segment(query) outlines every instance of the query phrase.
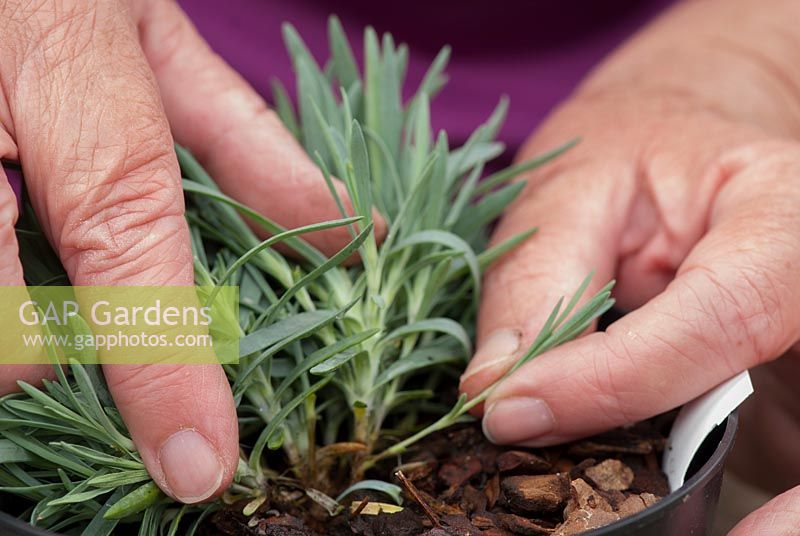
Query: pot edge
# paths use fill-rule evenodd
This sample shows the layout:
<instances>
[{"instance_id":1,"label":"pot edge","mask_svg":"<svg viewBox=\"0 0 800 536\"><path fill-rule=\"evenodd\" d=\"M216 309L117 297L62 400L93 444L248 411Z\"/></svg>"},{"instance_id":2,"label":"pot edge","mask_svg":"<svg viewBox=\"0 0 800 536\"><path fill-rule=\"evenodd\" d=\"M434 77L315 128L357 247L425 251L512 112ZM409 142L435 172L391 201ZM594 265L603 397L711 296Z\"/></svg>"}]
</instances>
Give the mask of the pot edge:
<instances>
[{"instance_id":1,"label":"pot edge","mask_svg":"<svg viewBox=\"0 0 800 536\"><path fill-rule=\"evenodd\" d=\"M656 504L638 513L606 526L583 533L582 536L607 536L628 534L645 524L652 518L661 516L673 506L676 502L681 501L696 490L700 489L713 478L722 467L733 446L738 426L738 412L732 412L725 421L725 431L718 445L710 457L692 477L680 488L661 500ZM35 527L20 519L0 510L0 529L5 529L1 532L10 536L55 536L55 533Z\"/></svg>"}]
</instances>

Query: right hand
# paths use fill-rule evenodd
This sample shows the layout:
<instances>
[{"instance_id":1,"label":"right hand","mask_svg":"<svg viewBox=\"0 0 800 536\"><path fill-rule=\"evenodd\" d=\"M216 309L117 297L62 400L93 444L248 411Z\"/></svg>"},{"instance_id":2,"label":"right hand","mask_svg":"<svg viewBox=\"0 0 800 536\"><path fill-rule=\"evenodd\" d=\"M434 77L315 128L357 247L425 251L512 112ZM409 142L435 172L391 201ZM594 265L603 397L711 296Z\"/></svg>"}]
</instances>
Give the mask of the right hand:
<instances>
[{"instance_id":1,"label":"right hand","mask_svg":"<svg viewBox=\"0 0 800 536\"><path fill-rule=\"evenodd\" d=\"M178 142L189 147L227 193L289 228L340 217L318 169L253 89L208 47L176 4L170 0L4 0L0 7L0 158L21 163L34 208L46 234L59 255L73 285L192 285L194 281L191 249L179 173L170 126ZM219 365L116 365L103 368L109 387L151 476L168 495L189 504L220 494L230 483L238 462L238 431L235 407L226 377ZM14 228L17 217L17 200L0 168L0 285L24 285ZM36 383L53 372L48 366L13 366L1 371L0 394L16 390L16 379ZM346 228L308 236L309 241L328 254L335 252L350 240ZM385 226L378 218L376 232L381 235ZM347 198L343 185L336 184L343 199Z\"/></svg>"},{"instance_id":2,"label":"right hand","mask_svg":"<svg viewBox=\"0 0 800 536\"><path fill-rule=\"evenodd\" d=\"M792 446L800 439L800 405L795 394L800 367L797 354L784 354L800 341L800 109L798 49L781 29L800 15L800 4L791 1L711 0L683 3L612 56L555 112L522 150L523 160L580 133L584 141L564 156L530 175L527 188L497 226L495 242L538 224L540 233L501 260L487 272L479 318L477 352L462 379L461 390L472 396L502 376L527 349L560 296L569 296L588 273L596 271L588 295L616 277L615 297L628 314L601 333L592 333L559 347L522 366L492 392L485 403L484 429L495 442L539 446L561 443L654 416L685 403L740 372L754 367L755 394L743 410L743 427L733 461L749 480L782 492L799 482L800 466ZM732 534L795 534L799 521L800 488L793 488L744 520Z\"/></svg>"}]
</instances>

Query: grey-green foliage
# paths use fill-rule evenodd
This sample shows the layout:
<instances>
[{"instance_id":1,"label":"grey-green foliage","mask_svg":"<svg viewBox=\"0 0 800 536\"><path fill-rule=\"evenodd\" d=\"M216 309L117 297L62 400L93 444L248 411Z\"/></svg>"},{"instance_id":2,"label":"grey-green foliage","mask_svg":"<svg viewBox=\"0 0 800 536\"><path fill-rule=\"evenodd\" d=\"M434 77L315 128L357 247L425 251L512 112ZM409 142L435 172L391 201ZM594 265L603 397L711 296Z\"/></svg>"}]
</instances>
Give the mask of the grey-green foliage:
<instances>
[{"instance_id":1,"label":"grey-green foliage","mask_svg":"<svg viewBox=\"0 0 800 536\"><path fill-rule=\"evenodd\" d=\"M376 333L358 345L336 373L334 397L326 396L330 415L353 415L345 421L350 437L371 447L379 441L384 421L392 411L408 411L417 404L396 404L405 397L409 378L430 366L462 368L471 352L470 341L482 270L495 258L529 236L533 229L486 251L486 228L520 191L522 183L507 184L515 174L501 172L487 179L495 189L489 194L479 179L486 164L503 150L495 138L507 109L505 99L461 148L451 150L446 134L431 131L429 103L443 84L449 49L441 51L415 94L406 104L400 100L408 53L404 45L396 46L389 34L380 39L371 28L365 31L365 72L361 78L339 22L332 17L329 27L331 61L321 69L291 25L284 26L284 37L297 75L298 103L297 114L279 89L276 99L283 122L292 127L306 151L316 159L335 197L333 175L345 183L355 214L363 218L362 225L352 225L353 233L372 221L374 206L386 218L389 232L381 245L371 232L358 249L364 265L355 271L337 267L336 290L312 296L313 301L331 310L348 309L336 326L339 338L370 330ZM434 373L422 392L415 383L414 395L437 392L436 380L451 381L448 375ZM516 171L543 163L566 148L562 147ZM328 437L339 437L335 430Z\"/></svg>"},{"instance_id":2,"label":"grey-green foliage","mask_svg":"<svg viewBox=\"0 0 800 536\"><path fill-rule=\"evenodd\" d=\"M441 51L413 97L404 104L400 95L408 56L406 48L368 29L365 34L365 69L362 77L337 19L331 18L329 31L332 60L320 69L292 27L283 30L297 76L297 113L279 82L274 85L278 115L320 167L343 214L340 220L288 231L220 192L212 179L185 149L177 148L184 179L198 285L240 285L241 363L225 366L238 406L242 444L246 446L231 494L253 497L251 511L276 474L265 462L265 449L282 449L291 475L315 497L325 496L313 487L326 481L317 468L320 448L341 441L362 442L364 447L353 459L353 480L384 457L402 454L412 442L458 421L495 386L471 401L462 398L449 408L439 394L452 390L472 350L473 327L482 271L494 260L533 234L533 229L486 249L487 227L519 193L523 185L510 180L556 156L571 144L480 180L487 164L504 149L495 138L507 109L505 99L463 146L451 150L446 134L431 131L429 103L444 83L448 49ZM141 535L187 533L217 504L183 508L167 499L149 480L97 368L72 363L71 374L0 401L0 481L3 490L28 498L32 506L23 515L36 525L79 533L90 522L87 534L108 534L120 520L139 522ZM608 286L575 313L576 300L557 308L520 364L577 335L611 305ZM26 209L19 234L28 284L64 284L63 272ZM330 259L302 240L300 233L347 225L353 241ZM374 237L373 206L384 216L389 231L381 244ZM333 188L334 175L347 186L353 217ZM262 241L239 216L244 215L274 236ZM292 248L300 260L289 259L271 247L280 240ZM392 485L366 482L358 486L397 494ZM357 251L364 263L352 268L341 264ZM354 482L341 482L339 489L324 490L335 495Z\"/></svg>"}]
</instances>

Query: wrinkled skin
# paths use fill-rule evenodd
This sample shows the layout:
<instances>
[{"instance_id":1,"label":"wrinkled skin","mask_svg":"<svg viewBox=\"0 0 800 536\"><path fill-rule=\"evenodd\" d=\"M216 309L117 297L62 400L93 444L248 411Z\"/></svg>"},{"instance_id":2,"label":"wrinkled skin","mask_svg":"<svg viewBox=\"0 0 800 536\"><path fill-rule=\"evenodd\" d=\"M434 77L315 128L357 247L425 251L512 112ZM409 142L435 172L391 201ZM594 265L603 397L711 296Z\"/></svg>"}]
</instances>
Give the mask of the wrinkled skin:
<instances>
[{"instance_id":1,"label":"wrinkled skin","mask_svg":"<svg viewBox=\"0 0 800 536\"><path fill-rule=\"evenodd\" d=\"M478 351L462 379L462 391L472 395L501 376L532 341L559 296L571 294L588 272L595 271L591 292L615 277L618 305L631 312L603 333L592 333L550 352L521 367L491 395L481 410L487 435L496 442L547 446L639 420L678 406L752 366L757 394L747 404L733 467L753 481L778 492L797 485L800 469L793 446L797 444L800 403L797 397L798 359L790 353L778 361L800 338L800 40L790 21L800 20L800 4L791 0L707 0L683 3L612 56L546 122L521 151L524 158L580 132L584 141L565 157L530 176L524 195L505 214L494 236L497 241L537 224L541 232L488 271L480 314ZM800 523L800 488L794 488L743 520L731 533L737 536L795 534Z\"/></svg>"},{"instance_id":2,"label":"wrinkled skin","mask_svg":"<svg viewBox=\"0 0 800 536\"><path fill-rule=\"evenodd\" d=\"M189 147L225 190L288 228L336 218L339 214L320 172L253 89L207 47L175 2L163 0L3 0L0 5L0 158L21 162L33 204L44 229L75 285L190 285L194 282L191 251L173 139ZM238 460L238 434L235 408L225 374L218 365L105 366L109 387L151 475L165 492L184 502L199 502L221 492L231 481ZM22 285L23 277L13 227L18 215L16 200L4 174L0 170L0 285ZM0 394L16 390L16 379L34 383L53 374L48 366L5 367L0 374ZM313 244L332 255L349 241L346 229L308 236ZM380 220L376 226L379 236L385 227Z\"/></svg>"},{"instance_id":3,"label":"wrinkled skin","mask_svg":"<svg viewBox=\"0 0 800 536\"><path fill-rule=\"evenodd\" d=\"M595 269L594 289L616 276L618 302L632 312L602 334L591 334L525 365L486 402L485 429L493 440L506 443L551 444L648 417L687 401L739 371L752 367L758 393L747 406L735 464L745 476L782 491L795 484L800 470L788 445L796 444L798 406L793 388L798 359L790 356L775 361L800 338L800 146L800 44L791 22L800 19L796 0L698 0L679 7L604 63L528 142L520 159L581 134L584 142L562 159L530 176L528 189L500 222L495 241L537 224L542 231L488 272L480 316L478 352L462 381L462 390L473 394L499 376L533 337L559 295L569 295L588 272ZM289 227L336 217L337 212L316 169L256 94L207 48L175 4L166 0L6 1L0 7L3 29L0 39L0 157L22 162L36 211L75 284L191 284L193 270L169 123L177 141L190 147L226 191ZM168 494L192 503L219 493L229 483L235 467L237 443L234 408L224 375L218 367L105 367L113 394L152 475ZM790 534L800 522L797 487L743 520L734 535ZM4 177L0 177L0 284L23 283L13 231L17 205ZM3 370L2 392L14 389L13 379L38 380L47 369ZM348 240L343 230L311 237L324 250L331 253ZM754 456L765 451L776 455L759 457L772 481L752 472ZM172 437L181 452L163 446Z\"/></svg>"}]
</instances>

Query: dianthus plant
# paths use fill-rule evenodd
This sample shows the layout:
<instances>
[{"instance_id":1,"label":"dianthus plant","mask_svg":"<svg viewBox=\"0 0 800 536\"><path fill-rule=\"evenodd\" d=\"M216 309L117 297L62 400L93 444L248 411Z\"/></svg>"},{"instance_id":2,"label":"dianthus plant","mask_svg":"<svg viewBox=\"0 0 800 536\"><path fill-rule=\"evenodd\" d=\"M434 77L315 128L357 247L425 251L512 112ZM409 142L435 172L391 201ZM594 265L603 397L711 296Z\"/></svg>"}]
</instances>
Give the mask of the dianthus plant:
<instances>
[{"instance_id":1,"label":"dianthus plant","mask_svg":"<svg viewBox=\"0 0 800 536\"><path fill-rule=\"evenodd\" d=\"M225 366L238 407L242 453L236 480L223 499L248 498L245 514L254 512L276 485L294 485L336 514L338 494L353 484L396 494L393 485L363 478L378 462L401 458L408 447L430 433L469 418L467 411L487 398L494 385L471 400L456 397L457 378L472 352L473 331L482 272L496 259L533 235L534 228L487 249L488 227L523 189L524 182L511 180L559 155L570 143L532 160L487 175L488 164L503 152L503 145L495 139L507 108L505 99L461 147L451 149L446 133L431 131L429 102L444 85L448 48L437 56L413 97L404 103L401 93L408 56L406 47L366 29L363 76L337 19L331 18L329 31L331 60L321 69L291 26L283 30L297 77L297 109L277 82L273 103L284 123L319 166L342 213L342 219L288 231L225 195L185 149L177 148L184 179L198 285L239 285L240 363ZM190 533L221 503L181 507L162 494L148 476L96 366L74 364L40 389L22 383L22 393L6 396L0 405L0 486L30 502L23 514L31 523L58 531L96 535L109 533L121 522L139 524L139 534ZM532 346L512 370L545 351L580 334L611 305L609 285L577 308L583 285L568 304L558 303ZM18 232L28 284L65 284L63 270L38 229L30 210L25 210ZM353 240L340 252L328 258L302 239L302 233L347 225ZM353 209L350 215L332 187L333 176L344 182ZM389 231L381 242L375 238L373 207L384 217ZM272 234L266 241L258 238L241 216ZM281 241L296 254L288 258L272 247ZM347 268L342 262L358 253L362 263Z\"/></svg>"}]
</instances>

